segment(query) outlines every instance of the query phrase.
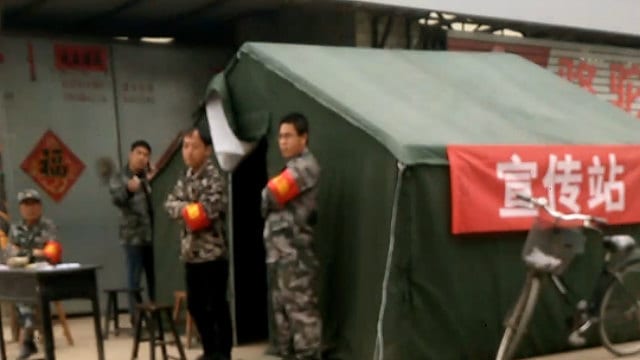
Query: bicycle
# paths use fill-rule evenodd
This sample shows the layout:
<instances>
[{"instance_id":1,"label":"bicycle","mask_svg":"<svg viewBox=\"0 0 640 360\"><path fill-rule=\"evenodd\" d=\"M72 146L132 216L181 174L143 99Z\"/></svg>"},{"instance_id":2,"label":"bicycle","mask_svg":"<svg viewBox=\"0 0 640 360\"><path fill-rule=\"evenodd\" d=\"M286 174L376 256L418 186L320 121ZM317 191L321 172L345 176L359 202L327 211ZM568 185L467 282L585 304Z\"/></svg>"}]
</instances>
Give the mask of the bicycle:
<instances>
[{"instance_id":1,"label":"bicycle","mask_svg":"<svg viewBox=\"0 0 640 360\"><path fill-rule=\"evenodd\" d=\"M521 201L540 210L529 232L522 251L522 259L528 269L523 287L516 302L505 321L505 329L496 356L496 360L507 360L512 358L526 330L534 310L542 283L546 278L550 280L567 305L575 307L573 328L567 340L571 346L583 346L586 342L584 335L594 325L598 325L600 338L605 348L614 355L623 356L640 353L640 342L632 342L640 338L640 259L636 250L636 242L630 235L605 235L604 229L608 223L605 219L585 214L565 214L550 208L545 198L534 198L523 195L517 195ZM571 301L573 293L561 276L568 267L575 256L583 252L586 239L585 232L592 229L601 238L605 252L603 265L589 300ZM618 327L609 327L609 319L632 320L629 325ZM576 221L583 224L574 225ZM636 333L630 334L634 329Z\"/></svg>"}]
</instances>

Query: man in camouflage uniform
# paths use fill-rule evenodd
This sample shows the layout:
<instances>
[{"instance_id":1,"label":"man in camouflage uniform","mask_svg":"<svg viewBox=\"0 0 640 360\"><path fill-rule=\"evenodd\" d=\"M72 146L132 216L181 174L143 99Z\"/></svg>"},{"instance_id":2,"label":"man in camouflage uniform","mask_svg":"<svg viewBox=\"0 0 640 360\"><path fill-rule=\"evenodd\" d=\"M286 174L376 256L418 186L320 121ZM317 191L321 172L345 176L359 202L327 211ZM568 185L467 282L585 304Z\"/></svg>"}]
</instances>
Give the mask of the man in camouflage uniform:
<instances>
[{"instance_id":1,"label":"man in camouflage uniform","mask_svg":"<svg viewBox=\"0 0 640 360\"><path fill-rule=\"evenodd\" d=\"M2 212L0 209L0 248L2 252L2 263L6 262L5 261L5 253L8 242L9 225L8 216L6 216L6 212Z\"/></svg>"},{"instance_id":2,"label":"man in camouflage uniform","mask_svg":"<svg viewBox=\"0 0 640 360\"><path fill-rule=\"evenodd\" d=\"M198 360L230 360L232 343L230 311L227 299L228 269L228 258L224 227L225 215L227 207L226 181L212 160L212 141L207 129L195 128L188 131L183 138L182 153L184 161L188 168L185 175L180 178L166 200L165 207L170 217L178 221L181 227L181 259L185 264L185 272L188 309L194 320L202 342L204 353Z\"/></svg>"},{"instance_id":3,"label":"man in camouflage uniform","mask_svg":"<svg viewBox=\"0 0 640 360\"><path fill-rule=\"evenodd\" d=\"M57 240L57 231L56 227L52 221L42 216L42 207L41 198L38 192L33 189L26 189L18 194L19 209L22 220L21 222L12 224L9 233L10 244L8 250L8 257L29 257L29 262L41 261L45 260L44 254L42 250L46 242L50 240ZM26 359L37 352L37 348L34 341L34 314L35 310L34 305L28 304L18 303L17 306L20 317L20 324L23 329L23 339L18 360Z\"/></svg>"},{"instance_id":4,"label":"man in camouflage uniform","mask_svg":"<svg viewBox=\"0 0 640 360\"><path fill-rule=\"evenodd\" d=\"M317 183L321 171L318 163L307 147L308 137L308 121L303 115L295 113L286 116L280 121L279 136L279 144L282 155L287 161L285 169L278 175L270 180L262 192L262 211L266 217L264 233L267 267L269 272L271 304L276 327L276 344L280 355L286 359L303 360L320 358L321 332L321 320L318 307L317 280L318 262L313 248L312 227L316 220L316 205Z\"/></svg>"},{"instance_id":5,"label":"man in camouflage uniform","mask_svg":"<svg viewBox=\"0 0 640 360\"><path fill-rule=\"evenodd\" d=\"M146 278L147 291L149 299L155 300L155 278L153 244L153 226L154 216L151 195L151 187L148 180L149 160L151 149L150 145L144 140L137 140L131 144L127 165L117 174L110 179L109 186L112 201L120 211L120 224L119 233L120 241L125 251L127 271L127 287L132 288L139 288L143 270ZM135 304L143 300L129 296L129 312L133 324L135 312Z\"/></svg>"}]
</instances>

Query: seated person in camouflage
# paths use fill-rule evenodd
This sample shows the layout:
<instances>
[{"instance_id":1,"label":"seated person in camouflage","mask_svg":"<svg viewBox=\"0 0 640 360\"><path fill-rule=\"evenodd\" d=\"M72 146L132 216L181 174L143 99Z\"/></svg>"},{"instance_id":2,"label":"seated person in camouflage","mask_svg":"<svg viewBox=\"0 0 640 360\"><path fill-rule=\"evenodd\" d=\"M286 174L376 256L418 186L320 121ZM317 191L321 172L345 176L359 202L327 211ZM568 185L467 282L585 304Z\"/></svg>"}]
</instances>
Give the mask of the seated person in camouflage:
<instances>
[{"instance_id":1,"label":"seated person in camouflage","mask_svg":"<svg viewBox=\"0 0 640 360\"><path fill-rule=\"evenodd\" d=\"M9 218L6 211L6 207L5 200L3 195L1 186L3 185L0 179L0 247L3 251L2 256L2 262L5 263L5 255L6 247L8 244L9 222Z\"/></svg>"},{"instance_id":2,"label":"seated person in camouflage","mask_svg":"<svg viewBox=\"0 0 640 360\"><path fill-rule=\"evenodd\" d=\"M46 261L42 248L43 249L47 241L56 239L56 227L52 221L42 216L42 206L40 194L36 190L28 189L18 193L19 209L22 220L21 222L12 224L9 233L9 238L10 244L7 249L9 257L28 257L30 262ZM33 305L29 304L18 303L17 306L20 319L20 325L23 329L23 337L19 356L17 360L27 359L38 351L34 341L34 314L35 310Z\"/></svg>"},{"instance_id":3,"label":"seated person in camouflage","mask_svg":"<svg viewBox=\"0 0 640 360\"><path fill-rule=\"evenodd\" d=\"M1 212L0 214L0 247L3 251L6 250L6 246L8 245L8 235L7 235L9 231L9 222L4 219L1 215L3 214ZM4 262L4 251L3 253L2 262Z\"/></svg>"}]
</instances>

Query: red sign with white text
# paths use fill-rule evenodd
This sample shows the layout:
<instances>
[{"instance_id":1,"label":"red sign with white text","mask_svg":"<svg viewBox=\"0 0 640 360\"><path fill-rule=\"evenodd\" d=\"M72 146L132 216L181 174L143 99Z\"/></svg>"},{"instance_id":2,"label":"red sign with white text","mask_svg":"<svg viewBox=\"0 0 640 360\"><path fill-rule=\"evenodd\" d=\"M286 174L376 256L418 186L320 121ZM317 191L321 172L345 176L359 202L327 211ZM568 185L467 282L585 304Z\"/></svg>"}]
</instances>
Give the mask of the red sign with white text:
<instances>
[{"instance_id":1,"label":"red sign with white text","mask_svg":"<svg viewBox=\"0 0 640 360\"><path fill-rule=\"evenodd\" d=\"M539 210L529 208L515 196L519 193L546 198L552 207L566 213L577 212L604 217L612 224L640 223L640 145L590 145L586 146L544 145L502 145L476 146L452 145L447 147L450 169L452 209L452 230L454 234L527 230L537 215Z\"/></svg>"}]
</instances>

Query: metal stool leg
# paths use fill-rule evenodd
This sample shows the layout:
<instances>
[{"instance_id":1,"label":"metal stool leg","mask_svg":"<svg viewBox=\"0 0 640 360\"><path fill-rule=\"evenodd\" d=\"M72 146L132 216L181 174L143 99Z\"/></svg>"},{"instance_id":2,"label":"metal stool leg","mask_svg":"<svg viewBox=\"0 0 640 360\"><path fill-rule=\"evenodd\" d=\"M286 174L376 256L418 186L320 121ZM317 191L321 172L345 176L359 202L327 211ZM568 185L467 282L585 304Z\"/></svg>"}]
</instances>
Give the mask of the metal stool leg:
<instances>
[{"instance_id":1,"label":"metal stool leg","mask_svg":"<svg viewBox=\"0 0 640 360\"><path fill-rule=\"evenodd\" d=\"M114 294L113 309L114 330L115 337L116 336L118 336L120 327L119 324L119 309L118 298L118 294Z\"/></svg>"},{"instance_id":2,"label":"metal stool leg","mask_svg":"<svg viewBox=\"0 0 640 360\"><path fill-rule=\"evenodd\" d=\"M162 324L163 319L162 318L162 313L158 311L154 313L154 317L156 318L156 321L158 329L158 337L160 341L163 358L163 360L168 360L168 358L165 340L164 332L164 328Z\"/></svg>"},{"instance_id":3,"label":"metal stool leg","mask_svg":"<svg viewBox=\"0 0 640 360\"><path fill-rule=\"evenodd\" d=\"M134 345L131 359L133 360L137 359L139 344L141 340L142 328L142 316L139 316L136 320L136 322L134 332Z\"/></svg>"},{"instance_id":4,"label":"metal stool leg","mask_svg":"<svg viewBox=\"0 0 640 360\"><path fill-rule=\"evenodd\" d=\"M180 337L177 330L175 322L170 319L169 324L174 337L176 346L178 349L180 357L180 360L187 360L187 358L181 343ZM168 310L167 311L167 316L171 316Z\"/></svg>"},{"instance_id":5,"label":"metal stool leg","mask_svg":"<svg viewBox=\"0 0 640 360\"><path fill-rule=\"evenodd\" d=\"M106 312L104 316L104 333L103 335L105 340L107 340L109 335L109 329L110 325L109 324L111 320L111 314L113 305L112 304L113 299L112 298L112 293L109 293L107 297L107 301Z\"/></svg>"},{"instance_id":6,"label":"metal stool leg","mask_svg":"<svg viewBox=\"0 0 640 360\"><path fill-rule=\"evenodd\" d=\"M156 335L156 324L154 324L155 320L153 314L149 314L148 320L147 322L148 330L150 338L149 340L150 348L150 358L151 360L155 360Z\"/></svg>"}]
</instances>

